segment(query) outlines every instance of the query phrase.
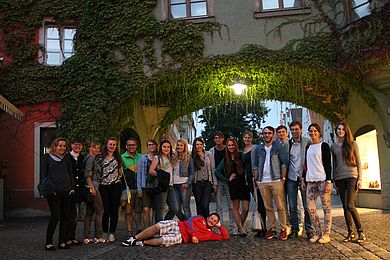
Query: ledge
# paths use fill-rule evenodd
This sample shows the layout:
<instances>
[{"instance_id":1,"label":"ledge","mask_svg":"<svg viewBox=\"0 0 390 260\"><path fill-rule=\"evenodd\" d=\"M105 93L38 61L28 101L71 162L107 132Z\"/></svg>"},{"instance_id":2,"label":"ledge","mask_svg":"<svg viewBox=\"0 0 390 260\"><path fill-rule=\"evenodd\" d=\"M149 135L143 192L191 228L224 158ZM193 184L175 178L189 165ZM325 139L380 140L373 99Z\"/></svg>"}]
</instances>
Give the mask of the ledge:
<instances>
[{"instance_id":1,"label":"ledge","mask_svg":"<svg viewBox=\"0 0 390 260\"><path fill-rule=\"evenodd\" d=\"M197 23L214 22L215 20L215 16L206 16L204 17L190 17L186 18L170 19L171 20L180 20L192 23Z\"/></svg>"},{"instance_id":2,"label":"ledge","mask_svg":"<svg viewBox=\"0 0 390 260\"><path fill-rule=\"evenodd\" d=\"M292 9L278 9L263 11L256 11L254 14L254 18L258 19L265 18L276 17L283 16L300 15L304 15L311 14L311 8L300 8L296 9L290 8Z\"/></svg>"}]
</instances>

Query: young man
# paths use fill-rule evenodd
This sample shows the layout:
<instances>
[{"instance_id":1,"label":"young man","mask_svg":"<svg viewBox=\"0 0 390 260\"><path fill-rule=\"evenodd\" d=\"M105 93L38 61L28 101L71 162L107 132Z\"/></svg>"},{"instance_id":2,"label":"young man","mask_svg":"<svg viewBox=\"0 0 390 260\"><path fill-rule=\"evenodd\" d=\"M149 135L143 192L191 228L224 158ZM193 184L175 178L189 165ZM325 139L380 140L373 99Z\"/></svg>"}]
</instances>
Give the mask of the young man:
<instances>
[{"instance_id":1,"label":"young man","mask_svg":"<svg viewBox=\"0 0 390 260\"><path fill-rule=\"evenodd\" d=\"M222 180L217 178L218 185L216 193L216 211L222 218L223 223L223 203L225 200L228 209L229 217L228 221L230 226L230 230L234 236L238 234L236 224L235 226L233 215L233 211L232 202L230 198L228 183ZM215 146L209 150L213 156L215 165L211 169L216 169L219 165L225 156L224 134L220 131L215 131L214 138Z\"/></svg>"},{"instance_id":2,"label":"young man","mask_svg":"<svg viewBox=\"0 0 390 260\"><path fill-rule=\"evenodd\" d=\"M161 221L138 234L122 242L122 245L127 246L142 246L146 245L155 246L169 246L184 243L194 243L196 244L203 241L218 240L229 240L229 235L224 227L220 223L220 216L216 213L211 213L206 219L202 216L198 215L184 221L171 220ZM219 229L219 233L214 232L211 228L216 227ZM158 237L154 236L158 235Z\"/></svg>"},{"instance_id":3,"label":"young man","mask_svg":"<svg viewBox=\"0 0 390 260\"><path fill-rule=\"evenodd\" d=\"M128 234L132 236L133 216L134 213L135 225L135 234L139 230L141 230L141 206L140 199L137 194L137 181L138 163L142 155L139 153L137 153L137 142L135 138L131 138L126 141L126 152L121 155L123 161L124 175L124 188L126 191L126 186L130 189L131 198L129 202L128 199L122 200L122 204L125 208L125 221L127 225Z\"/></svg>"},{"instance_id":4,"label":"young man","mask_svg":"<svg viewBox=\"0 0 390 260\"><path fill-rule=\"evenodd\" d=\"M292 238L298 237L299 233L298 216L298 209L299 193L301 193L301 198L304 210L304 225L308 240L314 235L314 228L311 222L307 206L306 197L306 190L299 191L299 188L302 176L303 169L305 157L305 151L307 146L310 141L310 138L302 137L302 126L300 122L294 120L289 126L292 137L289 141L289 167L287 179L287 192L289 205L290 209L292 229L292 234L289 236Z\"/></svg>"},{"instance_id":5,"label":"young man","mask_svg":"<svg viewBox=\"0 0 390 260\"><path fill-rule=\"evenodd\" d=\"M273 138L274 134L274 128L271 126L266 126L263 130L262 135L263 133L264 144L257 145L255 152L255 156L253 166L253 172L257 185L260 190L265 205L268 224L269 229L265 237L267 239L271 239L276 236L276 223L274 203L276 204L281 231L279 237L280 240L287 240L286 211L285 206L284 183L287 173L288 154L285 151L279 142L274 142Z\"/></svg>"}]
</instances>

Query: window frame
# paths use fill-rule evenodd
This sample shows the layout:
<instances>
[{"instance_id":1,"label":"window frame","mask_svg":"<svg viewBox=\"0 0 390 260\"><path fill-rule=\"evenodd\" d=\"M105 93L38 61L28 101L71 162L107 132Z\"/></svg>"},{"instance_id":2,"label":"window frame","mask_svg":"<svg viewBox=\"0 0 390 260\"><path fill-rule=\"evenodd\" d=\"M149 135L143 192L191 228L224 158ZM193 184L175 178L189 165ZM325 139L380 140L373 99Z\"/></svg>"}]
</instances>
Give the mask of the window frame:
<instances>
[{"instance_id":1,"label":"window frame","mask_svg":"<svg viewBox=\"0 0 390 260\"><path fill-rule=\"evenodd\" d=\"M76 27L73 22L70 22L64 25L60 25L57 23L53 21L44 21L44 22L43 26L39 29L39 42L44 49L44 51L40 50L39 53L38 59L40 63L50 66L61 66L65 60L69 58L64 56L69 52L65 52L65 41L68 40L64 38L65 33L65 29L72 29L76 30ZM56 28L60 30L59 38L60 42L59 59L59 64L47 64L48 58L47 54L50 53L59 53L57 52L51 52L47 50L47 45L48 47L47 41L51 39L48 36L48 29L51 28ZM75 50L75 45L74 38L72 39L73 43L73 49L70 57L74 55L75 55L76 51ZM62 34L62 39L61 37Z\"/></svg>"},{"instance_id":2,"label":"window frame","mask_svg":"<svg viewBox=\"0 0 390 260\"><path fill-rule=\"evenodd\" d=\"M199 2L205 2L206 4L206 15L202 16L191 16L191 0L185 0L185 3L181 3L186 5L186 12L187 16L186 17L176 18L173 17L171 11L171 7L172 5L171 0L163 0L163 4L162 8L163 10L162 15L162 19L165 20L182 20L189 21L195 23L200 23L205 22L214 21L214 0L199 0ZM173 5L177 5L179 4L175 4Z\"/></svg>"},{"instance_id":3,"label":"window frame","mask_svg":"<svg viewBox=\"0 0 390 260\"><path fill-rule=\"evenodd\" d=\"M345 17L346 15L346 23L347 25L353 23L362 19L371 14L376 8L376 0L367 0L363 2L363 3L359 5L354 7L352 3L353 0L347 0L345 3L346 12ZM354 10L368 3L369 4L370 14L360 17L356 19L353 19L353 14Z\"/></svg>"},{"instance_id":4,"label":"window frame","mask_svg":"<svg viewBox=\"0 0 390 260\"><path fill-rule=\"evenodd\" d=\"M278 0L278 8L270 9L263 9L263 1L265 0L256 0L255 5L255 12L254 17L257 18L266 18L278 16L300 15L306 15L311 13L311 8L307 6L306 5L304 0L300 0L300 6L298 7L284 7L284 0Z\"/></svg>"},{"instance_id":5,"label":"window frame","mask_svg":"<svg viewBox=\"0 0 390 260\"><path fill-rule=\"evenodd\" d=\"M43 155L41 152L41 133L42 129L53 128L58 129L56 122L36 122L34 126L34 197L37 198L41 198L41 197L37 188L37 186L39 183L40 179L40 175L41 159Z\"/></svg>"}]
</instances>

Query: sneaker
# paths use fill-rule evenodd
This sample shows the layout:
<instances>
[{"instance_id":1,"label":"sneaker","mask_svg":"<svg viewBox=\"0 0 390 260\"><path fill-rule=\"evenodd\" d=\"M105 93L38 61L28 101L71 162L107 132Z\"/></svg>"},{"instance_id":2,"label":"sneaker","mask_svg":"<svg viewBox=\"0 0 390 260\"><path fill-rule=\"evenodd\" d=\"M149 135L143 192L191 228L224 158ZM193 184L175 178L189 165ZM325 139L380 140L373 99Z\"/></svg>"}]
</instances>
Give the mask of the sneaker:
<instances>
[{"instance_id":1,"label":"sneaker","mask_svg":"<svg viewBox=\"0 0 390 260\"><path fill-rule=\"evenodd\" d=\"M343 242L350 242L355 239L355 234L353 233L348 233L348 234L344 240L343 238Z\"/></svg>"},{"instance_id":2,"label":"sneaker","mask_svg":"<svg viewBox=\"0 0 390 260\"><path fill-rule=\"evenodd\" d=\"M287 240L288 236L287 235L287 229L282 229L279 236L279 240L284 240L282 241Z\"/></svg>"},{"instance_id":3,"label":"sneaker","mask_svg":"<svg viewBox=\"0 0 390 260\"><path fill-rule=\"evenodd\" d=\"M262 231L258 231L255 235L255 237L264 237L266 234L266 230L260 230Z\"/></svg>"},{"instance_id":4,"label":"sneaker","mask_svg":"<svg viewBox=\"0 0 390 260\"><path fill-rule=\"evenodd\" d=\"M366 241L366 237L364 233L362 232L360 232L358 236L357 242L360 243L362 243Z\"/></svg>"},{"instance_id":5,"label":"sneaker","mask_svg":"<svg viewBox=\"0 0 390 260\"><path fill-rule=\"evenodd\" d=\"M109 236L108 240L111 242L114 242L115 241L115 237L114 234L110 233Z\"/></svg>"},{"instance_id":6,"label":"sneaker","mask_svg":"<svg viewBox=\"0 0 390 260\"><path fill-rule=\"evenodd\" d=\"M144 246L144 242L140 240L138 240L133 236L131 236L131 237L124 241L122 241L122 245L127 247L132 246L139 246L143 247Z\"/></svg>"},{"instance_id":7,"label":"sneaker","mask_svg":"<svg viewBox=\"0 0 390 260\"><path fill-rule=\"evenodd\" d=\"M329 234L325 234L317 241L321 244L324 244L330 242L330 236Z\"/></svg>"},{"instance_id":8,"label":"sneaker","mask_svg":"<svg viewBox=\"0 0 390 260\"><path fill-rule=\"evenodd\" d=\"M302 236L304 228L304 227L300 225L299 227L298 236Z\"/></svg>"},{"instance_id":9,"label":"sneaker","mask_svg":"<svg viewBox=\"0 0 390 260\"><path fill-rule=\"evenodd\" d=\"M272 230L270 230L266 233L265 238L269 240L275 237L276 235L276 231Z\"/></svg>"},{"instance_id":10,"label":"sneaker","mask_svg":"<svg viewBox=\"0 0 390 260\"><path fill-rule=\"evenodd\" d=\"M287 237L291 239L298 238L299 237L299 233L297 232L293 232Z\"/></svg>"},{"instance_id":11,"label":"sneaker","mask_svg":"<svg viewBox=\"0 0 390 260\"><path fill-rule=\"evenodd\" d=\"M286 232L287 236L291 234L293 231L292 232L292 227L289 225L287 225L286 228Z\"/></svg>"},{"instance_id":12,"label":"sneaker","mask_svg":"<svg viewBox=\"0 0 390 260\"><path fill-rule=\"evenodd\" d=\"M320 239L319 236L315 235L314 235L308 240L312 243L315 243Z\"/></svg>"}]
</instances>

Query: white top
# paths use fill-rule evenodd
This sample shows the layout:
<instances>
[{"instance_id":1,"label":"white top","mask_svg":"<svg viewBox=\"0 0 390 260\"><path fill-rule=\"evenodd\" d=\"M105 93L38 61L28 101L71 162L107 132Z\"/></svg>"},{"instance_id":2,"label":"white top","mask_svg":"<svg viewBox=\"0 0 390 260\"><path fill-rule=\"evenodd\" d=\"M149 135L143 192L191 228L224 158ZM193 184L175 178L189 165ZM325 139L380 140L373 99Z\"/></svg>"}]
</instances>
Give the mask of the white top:
<instances>
[{"instance_id":1,"label":"white top","mask_svg":"<svg viewBox=\"0 0 390 260\"><path fill-rule=\"evenodd\" d=\"M306 158L307 162L307 166L306 181L311 182L321 181L325 181L326 179L326 174L325 170L323 166L322 157L322 149L321 151L322 141L321 143L315 144L311 144L308 149L307 152Z\"/></svg>"},{"instance_id":2,"label":"white top","mask_svg":"<svg viewBox=\"0 0 390 260\"><path fill-rule=\"evenodd\" d=\"M170 174L170 180L169 185L172 186L173 186L173 166L169 159L162 157L160 157L160 161L158 154L157 156L156 154L155 159L159 161L158 169L164 170Z\"/></svg>"},{"instance_id":3,"label":"white top","mask_svg":"<svg viewBox=\"0 0 390 260\"><path fill-rule=\"evenodd\" d=\"M183 184L187 182L188 178L189 177L180 177L180 171L179 166L180 168L180 161L182 160L178 160L176 164L174 164L173 179L173 184Z\"/></svg>"},{"instance_id":4,"label":"white top","mask_svg":"<svg viewBox=\"0 0 390 260\"><path fill-rule=\"evenodd\" d=\"M265 161L264 163L262 179L261 178L261 183L266 183L274 181L272 180L270 164L270 159L271 155L270 154L272 146L272 145L268 147L266 146L264 146L266 153Z\"/></svg>"}]
</instances>

